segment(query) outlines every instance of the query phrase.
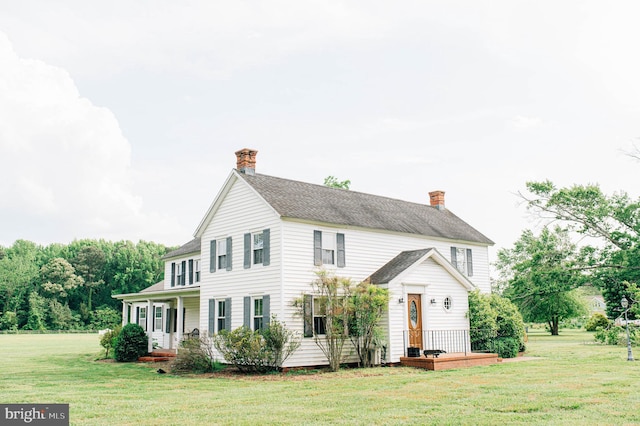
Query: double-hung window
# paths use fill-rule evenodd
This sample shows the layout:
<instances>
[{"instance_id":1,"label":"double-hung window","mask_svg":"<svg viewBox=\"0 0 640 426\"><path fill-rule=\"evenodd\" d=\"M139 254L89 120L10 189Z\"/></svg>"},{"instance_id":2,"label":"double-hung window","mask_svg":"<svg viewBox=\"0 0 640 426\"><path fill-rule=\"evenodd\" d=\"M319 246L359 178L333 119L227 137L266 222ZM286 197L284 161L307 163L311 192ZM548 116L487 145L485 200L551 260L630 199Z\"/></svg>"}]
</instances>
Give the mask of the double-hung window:
<instances>
[{"instance_id":1,"label":"double-hung window","mask_svg":"<svg viewBox=\"0 0 640 426\"><path fill-rule=\"evenodd\" d=\"M472 249L469 248L451 247L451 262L454 267L460 272L465 275L469 277L473 276L473 270Z\"/></svg>"},{"instance_id":2,"label":"double-hung window","mask_svg":"<svg viewBox=\"0 0 640 426\"><path fill-rule=\"evenodd\" d=\"M263 328L263 298L254 298L253 301L253 331L257 331Z\"/></svg>"},{"instance_id":3,"label":"double-hung window","mask_svg":"<svg viewBox=\"0 0 640 426\"><path fill-rule=\"evenodd\" d=\"M200 261L201 260L197 259L195 261L194 259L195 267L195 283L200 282Z\"/></svg>"},{"instance_id":4,"label":"double-hung window","mask_svg":"<svg viewBox=\"0 0 640 426\"><path fill-rule=\"evenodd\" d=\"M260 231L251 233L244 233L244 269L250 269L254 265L268 266L270 263L270 229L265 229Z\"/></svg>"},{"instance_id":5,"label":"double-hung window","mask_svg":"<svg viewBox=\"0 0 640 426\"><path fill-rule=\"evenodd\" d=\"M315 335L322 335L326 334L326 303L323 303L322 299L318 298L313 298L313 329Z\"/></svg>"},{"instance_id":6,"label":"double-hung window","mask_svg":"<svg viewBox=\"0 0 640 426\"><path fill-rule=\"evenodd\" d=\"M146 332L147 329L146 314L147 308L142 306L139 310L138 321L138 325L142 327Z\"/></svg>"},{"instance_id":7,"label":"double-hung window","mask_svg":"<svg viewBox=\"0 0 640 426\"><path fill-rule=\"evenodd\" d=\"M226 308L227 308L225 300L219 300L217 303L217 330L219 332L226 329Z\"/></svg>"},{"instance_id":8,"label":"double-hung window","mask_svg":"<svg viewBox=\"0 0 640 426\"><path fill-rule=\"evenodd\" d=\"M314 265L318 266L329 265L335 265L339 268L346 267L345 254L345 235L342 233L337 233L315 230L314 233L313 243L314 253Z\"/></svg>"},{"instance_id":9,"label":"double-hung window","mask_svg":"<svg viewBox=\"0 0 640 426\"><path fill-rule=\"evenodd\" d=\"M217 265L218 269L226 269L227 267L227 239L220 239L217 243Z\"/></svg>"},{"instance_id":10,"label":"double-hung window","mask_svg":"<svg viewBox=\"0 0 640 426\"><path fill-rule=\"evenodd\" d=\"M258 233L252 234L252 246L253 260L253 264L262 264L263 262L264 235L262 231Z\"/></svg>"},{"instance_id":11,"label":"double-hung window","mask_svg":"<svg viewBox=\"0 0 640 426\"><path fill-rule=\"evenodd\" d=\"M176 280L177 285L184 285L184 284L183 277L184 279L183 272L183 266L181 262L177 262L179 263L176 263Z\"/></svg>"},{"instance_id":12,"label":"double-hung window","mask_svg":"<svg viewBox=\"0 0 640 426\"><path fill-rule=\"evenodd\" d=\"M154 321L154 330L162 330L162 321L163 313L162 306L157 306L153 309L155 310Z\"/></svg>"},{"instance_id":13,"label":"double-hung window","mask_svg":"<svg viewBox=\"0 0 640 426\"><path fill-rule=\"evenodd\" d=\"M326 232L322 232L322 263L326 265L335 265L336 238L336 234Z\"/></svg>"}]
</instances>

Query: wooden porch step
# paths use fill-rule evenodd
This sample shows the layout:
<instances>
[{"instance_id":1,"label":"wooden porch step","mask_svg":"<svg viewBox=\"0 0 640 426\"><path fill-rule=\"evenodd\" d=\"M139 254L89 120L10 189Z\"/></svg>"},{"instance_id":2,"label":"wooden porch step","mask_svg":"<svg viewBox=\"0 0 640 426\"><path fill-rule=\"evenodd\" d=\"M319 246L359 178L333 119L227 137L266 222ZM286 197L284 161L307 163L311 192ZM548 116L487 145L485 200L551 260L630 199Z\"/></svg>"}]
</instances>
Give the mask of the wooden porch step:
<instances>
[{"instance_id":1,"label":"wooden porch step","mask_svg":"<svg viewBox=\"0 0 640 426\"><path fill-rule=\"evenodd\" d=\"M153 350L149 356L158 357L173 357L177 356L175 350L167 349L164 349L160 350Z\"/></svg>"},{"instance_id":2,"label":"wooden porch step","mask_svg":"<svg viewBox=\"0 0 640 426\"><path fill-rule=\"evenodd\" d=\"M149 356L139 357L138 360L140 362L162 362L169 361L175 357L175 355L170 357L156 356Z\"/></svg>"},{"instance_id":3,"label":"wooden porch step","mask_svg":"<svg viewBox=\"0 0 640 426\"><path fill-rule=\"evenodd\" d=\"M162 362L169 361L175 358L176 354L175 350L169 349L163 349L159 350L155 350L146 356L140 357L138 359L139 362Z\"/></svg>"}]
</instances>

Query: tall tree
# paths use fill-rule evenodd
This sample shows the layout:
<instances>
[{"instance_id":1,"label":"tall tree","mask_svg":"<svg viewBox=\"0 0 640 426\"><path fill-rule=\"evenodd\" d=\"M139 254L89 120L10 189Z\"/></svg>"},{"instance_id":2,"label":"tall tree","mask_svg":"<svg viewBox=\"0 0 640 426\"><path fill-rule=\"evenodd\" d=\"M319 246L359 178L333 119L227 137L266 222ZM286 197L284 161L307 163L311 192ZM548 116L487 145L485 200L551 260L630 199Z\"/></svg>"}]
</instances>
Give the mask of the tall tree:
<instances>
[{"instance_id":1,"label":"tall tree","mask_svg":"<svg viewBox=\"0 0 640 426\"><path fill-rule=\"evenodd\" d=\"M77 273L84 279L84 287L88 289L88 300L87 307L90 312L92 309L92 295L95 288L104 284L104 280L102 278L106 261L105 253L99 248L93 245L83 247L78 254L74 262Z\"/></svg>"},{"instance_id":2,"label":"tall tree","mask_svg":"<svg viewBox=\"0 0 640 426\"><path fill-rule=\"evenodd\" d=\"M54 299L66 299L69 291L83 284L83 279L75 274L75 270L71 264L66 260L62 258L53 258L41 268L41 272L43 280L42 288L43 292L49 295Z\"/></svg>"},{"instance_id":3,"label":"tall tree","mask_svg":"<svg viewBox=\"0 0 640 426\"><path fill-rule=\"evenodd\" d=\"M570 242L568 232L557 227L552 229L544 228L539 236L535 236L531 230L525 230L512 249L503 249L499 251L496 266L499 272L503 290L503 295L510 299L519 309L526 321L547 323L552 335L558 335L560 321L582 315L586 312L579 298L573 290L584 283L585 278L578 266L578 251L575 245Z\"/></svg>"},{"instance_id":4,"label":"tall tree","mask_svg":"<svg viewBox=\"0 0 640 426\"><path fill-rule=\"evenodd\" d=\"M585 249L583 270L592 272L592 282L601 288L606 302L608 315L613 318L619 313L620 300L624 296L633 301L633 295L627 283L640 283L640 200L632 199L625 191L610 195L604 194L598 185L576 185L566 188L558 188L549 180L541 182L527 182L528 194L519 194L526 202L529 210L543 220L554 221L567 229L595 239L594 243Z\"/></svg>"}]
</instances>

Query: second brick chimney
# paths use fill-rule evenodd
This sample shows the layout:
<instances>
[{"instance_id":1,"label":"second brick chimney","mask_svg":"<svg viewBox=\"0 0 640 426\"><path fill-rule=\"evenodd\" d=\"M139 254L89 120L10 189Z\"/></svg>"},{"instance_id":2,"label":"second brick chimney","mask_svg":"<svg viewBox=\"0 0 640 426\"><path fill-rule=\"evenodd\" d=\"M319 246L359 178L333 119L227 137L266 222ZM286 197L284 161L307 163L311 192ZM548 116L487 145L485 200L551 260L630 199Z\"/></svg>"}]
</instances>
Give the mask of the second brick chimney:
<instances>
[{"instance_id":1,"label":"second brick chimney","mask_svg":"<svg viewBox=\"0 0 640 426\"><path fill-rule=\"evenodd\" d=\"M444 210L445 208L445 192L440 190L435 191L429 192L430 201L430 205L437 208L439 210Z\"/></svg>"},{"instance_id":2,"label":"second brick chimney","mask_svg":"<svg viewBox=\"0 0 640 426\"><path fill-rule=\"evenodd\" d=\"M255 175L256 161L257 150L245 148L235 152L237 159L237 164L236 169L241 173L249 175Z\"/></svg>"}]
</instances>

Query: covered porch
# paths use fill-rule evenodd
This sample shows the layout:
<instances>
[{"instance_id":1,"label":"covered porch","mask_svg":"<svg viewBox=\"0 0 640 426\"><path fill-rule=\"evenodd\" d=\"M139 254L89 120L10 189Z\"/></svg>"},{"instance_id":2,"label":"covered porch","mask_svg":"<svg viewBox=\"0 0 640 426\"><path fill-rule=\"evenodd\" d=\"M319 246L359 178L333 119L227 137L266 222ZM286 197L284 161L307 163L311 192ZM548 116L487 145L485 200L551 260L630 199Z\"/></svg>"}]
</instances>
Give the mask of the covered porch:
<instances>
[{"instance_id":1,"label":"covered porch","mask_svg":"<svg viewBox=\"0 0 640 426\"><path fill-rule=\"evenodd\" d=\"M148 352L152 353L154 349L176 351L184 336L188 334L198 333L199 317L199 303L200 291L199 287L178 288L164 289L164 282L160 282L137 293L116 295L112 297L122 300L122 324L135 323L139 325L146 331L148 338Z\"/></svg>"}]
</instances>

